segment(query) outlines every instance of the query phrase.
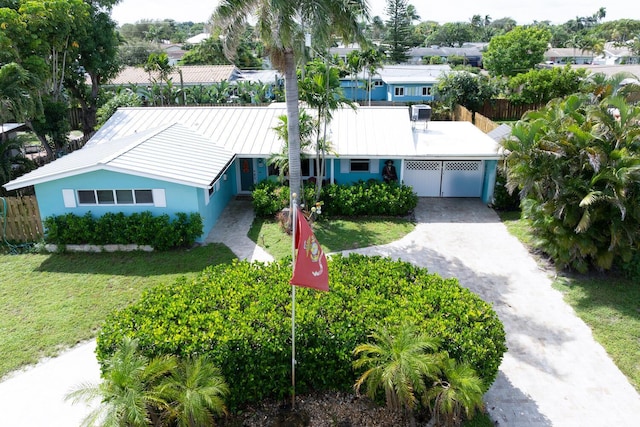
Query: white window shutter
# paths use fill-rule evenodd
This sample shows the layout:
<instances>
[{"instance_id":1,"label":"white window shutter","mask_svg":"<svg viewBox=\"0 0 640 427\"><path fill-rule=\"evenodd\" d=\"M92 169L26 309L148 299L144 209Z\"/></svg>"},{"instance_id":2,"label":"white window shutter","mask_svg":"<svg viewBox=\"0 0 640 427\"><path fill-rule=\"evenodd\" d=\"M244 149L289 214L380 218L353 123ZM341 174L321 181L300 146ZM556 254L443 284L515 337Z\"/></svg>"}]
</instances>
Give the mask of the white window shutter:
<instances>
[{"instance_id":1,"label":"white window shutter","mask_svg":"<svg viewBox=\"0 0 640 427\"><path fill-rule=\"evenodd\" d=\"M343 173L349 173L350 171L350 160L348 159L340 159L340 172Z\"/></svg>"},{"instance_id":2,"label":"white window shutter","mask_svg":"<svg viewBox=\"0 0 640 427\"><path fill-rule=\"evenodd\" d=\"M377 159L371 159L370 162L370 173L374 174L378 174L380 172L379 165L379 160Z\"/></svg>"},{"instance_id":3,"label":"white window shutter","mask_svg":"<svg viewBox=\"0 0 640 427\"><path fill-rule=\"evenodd\" d=\"M64 207L69 208L74 208L78 205L76 205L75 192L73 189L62 189L62 194L64 202Z\"/></svg>"},{"instance_id":4,"label":"white window shutter","mask_svg":"<svg viewBox=\"0 0 640 427\"><path fill-rule=\"evenodd\" d=\"M154 189L152 190L154 205L156 207L167 207L166 203L165 190L163 189Z\"/></svg>"}]
</instances>

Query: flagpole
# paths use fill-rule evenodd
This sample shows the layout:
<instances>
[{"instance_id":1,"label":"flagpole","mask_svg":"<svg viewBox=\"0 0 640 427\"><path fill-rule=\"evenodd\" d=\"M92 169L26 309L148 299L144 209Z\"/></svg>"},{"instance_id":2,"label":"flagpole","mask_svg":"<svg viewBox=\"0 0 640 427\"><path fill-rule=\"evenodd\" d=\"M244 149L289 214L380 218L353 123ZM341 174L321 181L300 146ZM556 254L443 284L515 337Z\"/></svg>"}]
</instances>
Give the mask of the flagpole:
<instances>
[{"instance_id":1,"label":"flagpole","mask_svg":"<svg viewBox=\"0 0 640 427\"><path fill-rule=\"evenodd\" d=\"M291 403L292 407L292 411L295 410L295 368L296 362L295 358L296 354L295 345L295 306L296 286L291 286L292 304L292 333L292 353L291 357L292 377L292 399ZM291 211L292 225L292 272L295 267L296 257L296 250L295 246L296 240L297 216L297 196L295 192L292 195Z\"/></svg>"}]
</instances>

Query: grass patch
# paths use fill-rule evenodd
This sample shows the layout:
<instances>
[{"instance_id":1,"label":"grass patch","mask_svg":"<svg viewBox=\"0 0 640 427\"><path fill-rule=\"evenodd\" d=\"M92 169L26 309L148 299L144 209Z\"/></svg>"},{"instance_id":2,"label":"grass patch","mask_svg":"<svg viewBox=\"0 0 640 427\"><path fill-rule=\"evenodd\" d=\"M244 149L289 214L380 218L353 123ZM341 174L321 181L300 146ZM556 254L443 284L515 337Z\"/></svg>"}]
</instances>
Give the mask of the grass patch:
<instances>
[{"instance_id":1,"label":"grass patch","mask_svg":"<svg viewBox=\"0 0 640 427\"><path fill-rule=\"evenodd\" d=\"M597 341L602 345L618 367L627 377L632 385L640 392L640 335L640 282L618 277L611 273L604 274L572 277L563 276L558 278L554 283L554 287L560 290L564 295L564 300L571 305L582 320L590 326Z\"/></svg>"},{"instance_id":2,"label":"grass patch","mask_svg":"<svg viewBox=\"0 0 640 427\"><path fill-rule=\"evenodd\" d=\"M122 308L137 300L144 291L161 283L173 282L180 276L192 277L201 272L206 266L230 262L236 256L225 246L220 244L203 246L188 250L146 253L142 252L84 254L48 254L0 255L0 336L2 340L0 347L0 377L24 365L34 363L44 357L54 356L60 351L81 341L93 338L107 315L116 308Z\"/></svg>"},{"instance_id":3,"label":"grass patch","mask_svg":"<svg viewBox=\"0 0 640 427\"><path fill-rule=\"evenodd\" d=\"M587 275L569 275L560 273L552 285L563 293L565 301L574 309L576 313L591 329L595 338L605 349L619 369L624 373L635 388L640 391L640 342L640 282L620 277L613 272ZM520 219L520 212L498 212L510 233L532 249L534 237L532 230L526 220Z\"/></svg>"},{"instance_id":4,"label":"grass patch","mask_svg":"<svg viewBox=\"0 0 640 427\"><path fill-rule=\"evenodd\" d=\"M331 219L326 221L314 222L313 227L314 233L326 253L336 252L346 250L384 244L400 239L415 228L415 224L404 219L387 218L381 219L372 218L368 219L361 218L356 220L338 219ZM271 219L255 218L247 236L262 247L276 259L281 259L292 255L292 237L282 231L277 221Z\"/></svg>"}]
</instances>

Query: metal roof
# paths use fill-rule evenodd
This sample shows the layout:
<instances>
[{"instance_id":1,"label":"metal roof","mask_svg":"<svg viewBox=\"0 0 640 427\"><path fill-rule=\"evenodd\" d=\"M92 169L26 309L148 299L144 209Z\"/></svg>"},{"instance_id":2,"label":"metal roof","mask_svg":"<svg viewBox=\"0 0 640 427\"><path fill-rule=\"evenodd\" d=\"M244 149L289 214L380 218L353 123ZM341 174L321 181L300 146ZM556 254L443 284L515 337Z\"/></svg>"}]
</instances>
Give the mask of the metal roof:
<instances>
[{"instance_id":1,"label":"metal roof","mask_svg":"<svg viewBox=\"0 0 640 427\"><path fill-rule=\"evenodd\" d=\"M233 159L234 154L209 139L178 123L170 124L148 129L142 132L136 132L107 144L97 144L85 147L28 173L6 184L5 189L10 190L92 171L107 170L203 188L208 188L210 185Z\"/></svg>"},{"instance_id":2,"label":"metal roof","mask_svg":"<svg viewBox=\"0 0 640 427\"><path fill-rule=\"evenodd\" d=\"M87 146L99 145L112 142L136 132L141 132L161 126L167 123L178 123L225 147L229 151L244 156L257 157L280 151L283 144L277 135L273 128L279 124L279 116L286 114L285 104L273 104L267 107L250 107L246 106L224 107L154 107L120 108L96 133L87 144Z\"/></svg>"},{"instance_id":3,"label":"metal roof","mask_svg":"<svg viewBox=\"0 0 640 427\"><path fill-rule=\"evenodd\" d=\"M401 66L386 66L378 70L378 73L383 81L388 84L415 83L435 83L442 77L451 71L450 65L403 65Z\"/></svg>"},{"instance_id":4,"label":"metal roof","mask_svg":"<svg viewBox=\"0 0 640 427\"><path fill-rule=\"evenodd\" d=\"M83 148L18 178L4 186L10 190L96 170L109 170L205 188L211 184L235 156L263 158L282 150L283 144L273 129L280 123L279 117L286 114L285 104L278 103L265 107L232 106L226 107L153 107L121 108L106 122ZM445 122L411 123L408 107L363 107L354 110L347 108L335 111L328 129L328 138L337 157L360 158L468 158L498 159L499 144L468 122Z\"/></svg>"}]
</instances>

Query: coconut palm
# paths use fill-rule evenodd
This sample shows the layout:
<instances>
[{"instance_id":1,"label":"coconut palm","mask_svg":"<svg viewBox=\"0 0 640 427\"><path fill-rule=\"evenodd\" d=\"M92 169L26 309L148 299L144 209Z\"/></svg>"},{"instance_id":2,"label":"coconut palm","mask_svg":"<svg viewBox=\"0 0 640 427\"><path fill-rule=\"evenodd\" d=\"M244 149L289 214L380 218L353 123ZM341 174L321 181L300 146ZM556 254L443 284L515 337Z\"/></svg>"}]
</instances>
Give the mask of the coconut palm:
<instances>
[{"instance_id":1,"label":"coconut palm","mask_svg":"<svg viewBox=\"0 0 640 427\"><path fill-rule=\"evenodd\" d=\"M219 369L212 364L204 355L194 358L189 358L179 363L176 369L160 383L160 393L163 399L168 405L168 421L176 423L178 427L214 426L214 416L225 414L226 410L223 398L229 393L229 389Z\"/></svg>"},{"instance_id":2,"label":"coconut palm","mask_svg":"<svg viewBox=\"0 0 640 427\"><path fill-rule=\"evenodd\" d=\"M372 332L370 336L374 342L358 345L353 354L359 358L352 363L355 369L366 368L365 372L359 377L354 386L357 392L364 383L366 387L366 392L369 397L374 398L381 387L385 393L387 406L394 410L406 410L411 416L427 389L426 378L432 378L439 373L440 355L436 353L438 346L437 340L419 331L414 325L405 324L394 328L379 327Z\"/></svg>"},{"instance_id":3,"label":"coconut palm","mask_svg":"<svg viewBox=\"0 0 640 427\"><path fill-rule=\"evenodd\" d=\"M483 383L470 365L457 362L453 359L447 358L442 365L442 375L431 385L426 394L426 399L430 406L437 425L452 426L460 426L463 414L467 419L472 418L476 411L483 407Z\"/></svg>"},{"instance_id":4,"label":"coconut palm","mask_svg":"<svg viewBox=\"0 0 640 427\"><path fill-rule=\"evenodd\" d=\"M340 0L221 0L213 15L214 24L223 29L225 53L232 58L243 35L246 21L250 17L254 17L256 30L276 68L283 72L285 81L285 96L287 108L288 146L290 181L290 193L300 193L301 183L299 113L298 98L298 88L296 68L296 57L300 59L305 33L310 33L316 46L327 46L333 35L337 35L345 41L350 41L355 35L363 39L359 23L359 19L368 19L368 5L366 0L351 0L347 2Z\"/></svg>"},{"instance_id":5,"label":"coconut palm","mask_svg":"<svg viewBox=\"0 0 640 427\"><path fill-rule=\"evenodd\" d=\"M140 426L159 425L162 411L166 404L162 399L157 386L160 379L176 368L177 364L177 359L173 357L162 357L150 359L139 353L137 341L125 337L120 346L113 355L106 363L102 377L102 382L98 384L83 384L66 396L66 400L76 403L82 401L91 402L100 398L100 405L83 420L83 426L93 426L97 425L118 427L123 426L133 427Z\"/></svg>"}]
</instances>

